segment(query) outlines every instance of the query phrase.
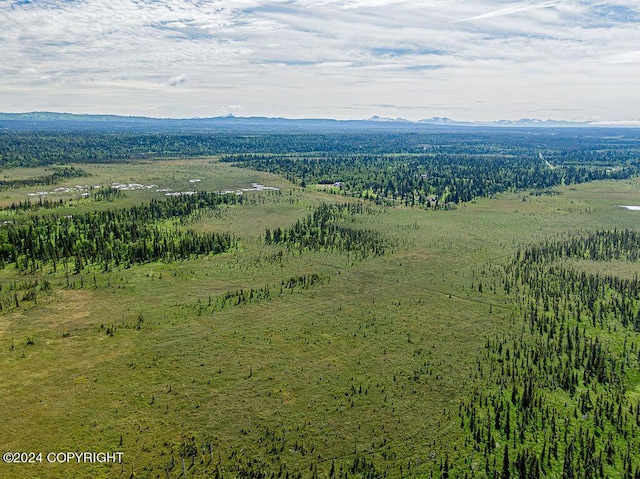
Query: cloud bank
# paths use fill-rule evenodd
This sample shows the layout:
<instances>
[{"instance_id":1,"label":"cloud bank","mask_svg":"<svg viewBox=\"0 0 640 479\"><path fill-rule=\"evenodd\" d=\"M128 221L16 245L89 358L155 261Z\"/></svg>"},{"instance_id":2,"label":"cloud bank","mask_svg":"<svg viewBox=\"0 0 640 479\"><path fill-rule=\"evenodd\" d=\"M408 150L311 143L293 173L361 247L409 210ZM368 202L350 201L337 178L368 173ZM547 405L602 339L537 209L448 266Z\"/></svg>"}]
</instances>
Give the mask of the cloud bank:
<instances>
[{"instance_id":1,"label":"cloud bank","mask_svg":"<svg viewBox=\"0 0 640 479\"><path fill-rule=\"evenodd\" d=\"M375 115L414 119L447 115L462 120L516 119L522 117L612 121L631 120L640 117L640 95L635 81L640 67L640 8L636 0L591 1L583 0L537 1L413 0L112 0L0 1L0 111L54 110L81 113L105 113L181 117L218 115L231 110L247 115L302 117L363 118Z\"/></svg>"}]
</instances>

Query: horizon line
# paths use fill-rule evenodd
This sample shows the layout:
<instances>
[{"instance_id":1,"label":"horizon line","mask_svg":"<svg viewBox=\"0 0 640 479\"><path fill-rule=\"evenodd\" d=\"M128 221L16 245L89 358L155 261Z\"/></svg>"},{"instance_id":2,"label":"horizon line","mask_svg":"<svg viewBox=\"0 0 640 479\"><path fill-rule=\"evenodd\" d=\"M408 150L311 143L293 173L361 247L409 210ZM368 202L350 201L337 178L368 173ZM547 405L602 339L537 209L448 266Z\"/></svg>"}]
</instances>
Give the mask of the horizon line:
<instances>
[{"instance_id":1,"label":"horizon line","mask_svg":"<svg viewBox=\"0 0 640 479\"><path fill-rule=\"evenodd\" d=\"M343 119L327 117L294 117L253 115L249 116L240 116L229 113L225 115L181 117L161 116L128 115L109 113L78 113L41 110L19 112L6 112L0 111L1 116L18 116L41 115L78 117L112 117L116 119L138 119L160 121L198 121L231 119L242 120L260 119L264 120L299 121L356 122L364 122L380 124L388 123L409 124L423 124L459 126L509 126L536 127L554 126L613 127L617 126L624 127L640 127L640 119L626 120L569 120L548 118L544 119L526 117L515 119L473 120L459 120L446 117L436 116L414 120L407 119L399 117L393 118L375 115L368 118L359 118Z\"/></svg>"}]
</instances>

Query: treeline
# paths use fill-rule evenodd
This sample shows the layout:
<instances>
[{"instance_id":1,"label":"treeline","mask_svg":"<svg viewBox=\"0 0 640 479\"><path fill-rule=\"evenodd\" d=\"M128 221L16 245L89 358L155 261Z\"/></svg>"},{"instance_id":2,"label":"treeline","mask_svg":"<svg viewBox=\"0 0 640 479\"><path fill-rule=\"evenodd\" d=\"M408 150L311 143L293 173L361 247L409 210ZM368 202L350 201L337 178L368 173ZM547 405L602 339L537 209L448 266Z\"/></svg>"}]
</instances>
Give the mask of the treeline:
<instances>
[{"instance_id":1,"label":"treeline","mask_svg":"<svg viewBox=\"0 0 640 479\"><path fill-rule=\"evenodd\" d=\"M121 189L110 187L104 188L100 188L92 190L89 195L93 200L99 202L103 201L110 202L126 197L125 193Z\"/></svg>"},{"instance_id":2,"label":"treeline","mask_svg":"<svg viewBox=\"0 0 640 479\"><path fill-rule=\"evenodd\" d=\"M600 261L622 260L631 261L637 261L640 257L640 233L627 229L621 231L615 230L603 230L582 236L575 236L561 241L548 241L538 245L533 245L518 253L518 257L527 262L552 261L565 257L572 257Z\"/></svg>"},{"instance_id":3,"label":"treeline","mask_svg":"<svg viewBox=\"0 0 640 479\"><path fill-rule=\"evenodd\" d=\"M218 311L230 307L240 306L264 300L267 300L281 296L287 291L290 293L298 289L304 290L314 286L327 283L330 279L325 275L313 273L297 276L293 276L283 281L278 285L265 285L265 287L241 289L230 291L215 297L209 296L207 305L205 306L200 299L196 304L197 313L201 315L204 310L209 308L213 311Z\"/></svg>"},{"instance_id":4,"label":"treeline","mask_svg":"<svg viewBox=\"0 0 640 479\"><path fill-rule=\"evenodd\" d=\"M37 270L39 263L52 263L54 271L62 260L67 267L69 258L75 261L75 271L79 272L86 264L101 264L106 271L113 266L124 266L158 260L168 261L188 258L194 255L217 254L228 250L235 244L233 239L228 233L197 233L193 231L159 226L157 222L171 218L185 219L203 209L211 209L223 204L234 204L242 202L242 196L224 195L202 192L197 194L172 197L129 208L94 211L64 216L53 214L42 216L31 215L27 219L5 224L0 230L0 266L13 262L19 270Z\"/></svg>"},{"instance_id":5,"label":"treeline","mask_svg":"<svg viewBox=\"0 0 640 479\"><path fill-rule=\"evenodd\" d=\"M0 130L0 167L45 165L59 163L125 161L140 158L185 156L244 155L260 152L279 155L324 152L328 155L392 154L431 155L438 158L444 155L462 155L507 156L517 158L537 158L541 154L554 165L572 165L597 164L610 167L638 164L640 153L636 131L628 129L539 129L533 134L528 129L464 128L436 128L420 131L370 131L350 132L340 131L316 133L294 132L283 130L251 134L220 131L113 132L105 129L68 131Z\"/></svg>"},{"instance_id":6,"label":"treeline","mask_svg":"<svg viewBox=\"0 0 640 479\"><path fill-rule=\"evenodd\" d=\"M68 205L69 201L62 198L55 200L45 197L39 196L37 201L31 201L30 197L24 201L13 202L9 205L1 209L4 211L10 211L14 212L21 211L36 211L39 209L49 209L60 208ZM82 197L91 199L96 202L103 202L101 201L111 202L126 197L124 192L116 188L110 187L90 190Z\"/></svg>"},{"instance_id":7,"label":"treeline","mask_svg":"<svg viewBox=\"0 0 640 479\"><path fill-rule=\"evenodd\" d=\"M358 203L328 204L323 203L304 219L285 229L278 228L272 231L268 228L265 233L265 244L280 244L300 250L352 252L360 258L383 255L389 246L389 241L380 233L374 230L347 226L353 219L354 215L366 213L373 214L373 210Z\"/></svg>"},{"instance_id":8,"label":"treeline","mask_svg":"<svg viewBox=\"0 0 640 479\"><path fill-rule=\"evenodd\" d=\"M554 261L562 255L581 257L597 243L599 252L618 251L623 258L636 248L633 232L601 231L544 247L532 246L519 253L514 260L496 273L506 292L519 304L520 318L513 317L514 326L511 334L497 334L487 340L485 351L478 360L474 378L476 385L472 394L460 407L461 425L467 435L465 443L476 464L476 470L462 458L456 466L458 476L535 478L542 477L587 478L619 478L631 479L640 477L640 403L627 393L640 371L640 345L636 332L640 330L640 283L636 280L588 273L563 266ZM593 259L609 259L609 254L595 254Z\"/></svg>"},{"instance_id":9,"label":"treeline","mask_svg":"<svg viewBox=\"0 0 640 479\"><path fill-rule=\"evenodd\" d=\"M124 161L141 158L187 156L207 156L223 154L246 154L258 151L282 154L294 152L299 153L314 151L343 152L358 151L365 147L370 151L388 152L393 151L405 151L407 139L412 135L393 133L335 133L317 134L280 132L276 133L238 134L224 132L204 133L177 133L173 132L157 133L118 133L99 131L72 131L68 132L54 131L0 131L0 167L50 165L48 164L88 162L104 163ZM418 140L413 134L414 142Z\"/></svg>"},{"instance_id":10,"label":"treeline","mask_svg":"<svg viewBox=\"0 0 640 479\"><path fill-rule=\"evenodd\" d=\"M467 202L479 197L489 197L501 192L528 189L546 189L563 184L574 184L603 179L618 179L629 178L637 173L637 167L626 166L615 169L602 166L575 166L551 167L537 156L516 156L492 153L479 153L472 150L467 153L452 153L413 155L340 155L304 156L238 155L224 159L250 168L279 174L305 187L308 183L337 184L344 194L372 199L380 203L390 200L412 206L418 205L430 207Z\"/></svg>"},{"instance_id":11,"label":"treeline","mask_svg":"<svg viewBox=\"0 0 640 479\"><path fill-rule=\"evenodd\" d=\"M89 173L82 169L71 166L69 167L55 168L51 174L32 178L8 180L0 180L0 190L4 189L34 186L45 186L54 185L65 179L88 177Z\"/></svg>"},{"instance_id":12,"label":"treeline","mask_svg":"<svg viewBox=\"0 0 640 479\"><path fill-rule=\"evenodd\" d=\"M9 205L2 208L3 211L9 211L13 212L24 211L36 211L39 209L51 209L63 207L68 203L61 198L54 200L45 197L39 196L38 200L33 202L28 198L24 201L13 202Z\"/></svg>"}]
</instances>

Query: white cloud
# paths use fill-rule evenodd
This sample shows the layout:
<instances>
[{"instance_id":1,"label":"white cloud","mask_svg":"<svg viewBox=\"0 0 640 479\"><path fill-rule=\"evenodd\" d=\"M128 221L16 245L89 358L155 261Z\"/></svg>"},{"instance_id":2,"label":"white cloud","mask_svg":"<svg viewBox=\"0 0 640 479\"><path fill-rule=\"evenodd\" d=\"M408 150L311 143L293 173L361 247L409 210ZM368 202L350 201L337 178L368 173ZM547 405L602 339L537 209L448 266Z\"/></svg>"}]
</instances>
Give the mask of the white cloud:
<instances>
[{"instance_id":1,"label":"white cloud","mask_svg":"<svg viewBox=\"0 0 640 479\"><path fill-rule=\"evenodd\" d=\"M517 3L519 4L514 4L508 7L502 8L478 15L453 21L452 23L464 22L481 20L490 18L506 16L537 9L550 8L556 7L560 3L543 3L539 4Z\"/></svg>"},{"instance_id":2,"label":"white cloud","mask_svg":"<svg viewBox=\"0 0 640 479\"><path fill-rule=\"evenodd\" d=\"M472 119L516 118L540 111L569 112L577 119L597 116L606 119L624 119L640 108L638 95L630 95L632 80L637 74L640 16L636 0L591 1L587 0L530 1L478 0L229 0L100 0L68 2L51 0L22 4L9 1L0 2L0 109L16 111L48 109L135 114L153 111L162 116L200 116L229 112L251 115L357 117L410 115L414 119L460 111Z\"/></svg>"},{"instance_id":3,"label":"white cloud","mask_svg":"<svg viewBox=\"0 0 640 479\"><path fill-rule=\"evenodd\" d=\"M171 77L166 83L170 86L175 86L180 85L186 82L187 80L187 75L183 74L182 74Z\"/></svg>"},{"instance_id":4,"label":"white cloud","mask_svg":"<svg viewBox=\"0 0 640 479\"><path fill-rule=\"evenodd\" d=\"M605 62L616 64L617 63L625 64L630 63L640 63L640 50L636 50L634 51L628 51L612 55L605 58Z\"/></svg>"}]
</instances>

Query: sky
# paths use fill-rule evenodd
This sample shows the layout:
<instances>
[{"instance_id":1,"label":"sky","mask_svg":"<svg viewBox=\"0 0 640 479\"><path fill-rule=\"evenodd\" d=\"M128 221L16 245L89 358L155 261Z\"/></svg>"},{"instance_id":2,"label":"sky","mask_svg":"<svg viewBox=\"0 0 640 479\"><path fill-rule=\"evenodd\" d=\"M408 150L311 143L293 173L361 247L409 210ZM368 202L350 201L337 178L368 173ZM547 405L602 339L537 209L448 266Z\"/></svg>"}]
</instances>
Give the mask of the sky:
<instances>
[{"instance_id":1,"label":"sky","mask_svg":"<svg viewBox=\"0 0 640 479\"><path fill-rule=\"evenodd\" d=\"M46 111L184 118L232 115L301 118L365 119L374 116L415 120L439 116L468 121L530 118L580 121L631 122L640 120L640 0L589 1L585 0L420 0L94 0L0 0L0 112Z\"/></svg>"}]
</instances>

